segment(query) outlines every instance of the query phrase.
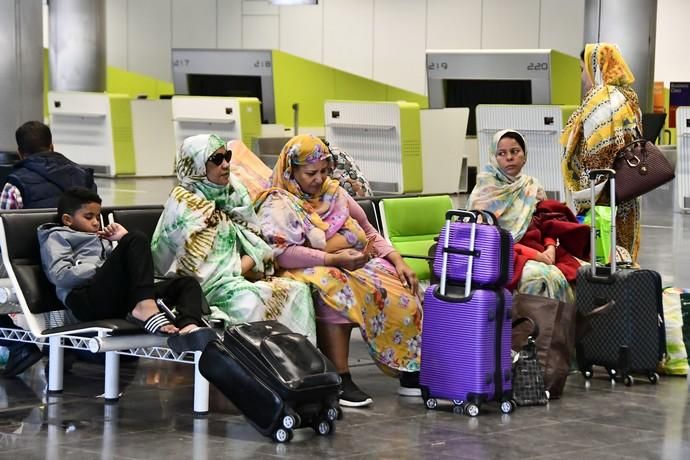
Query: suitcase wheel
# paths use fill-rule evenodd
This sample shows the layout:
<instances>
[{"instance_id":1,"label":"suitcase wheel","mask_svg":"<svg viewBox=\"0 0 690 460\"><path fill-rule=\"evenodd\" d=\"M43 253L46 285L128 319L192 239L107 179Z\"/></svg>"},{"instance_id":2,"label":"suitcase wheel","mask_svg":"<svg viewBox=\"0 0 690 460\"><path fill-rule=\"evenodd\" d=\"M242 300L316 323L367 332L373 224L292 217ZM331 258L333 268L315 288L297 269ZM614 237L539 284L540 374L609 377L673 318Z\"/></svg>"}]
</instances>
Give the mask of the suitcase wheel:
<instances>
[{"instance_id":1,"label":"suitcase wheel","mask_svg":"<svg viewBox=\"0 0 690 460\"><path fill-rule=\"evenodd\" d=\"M648 375L649 382L653 384L657 384L659 380L659 374L655 372Z\"/></svg>"},{"instance_id":2,"label":"suitcase wheel","mask_svg":"<svg viewBox=\"0 0 690 460\"><path fill-rule=\"evenodd\" d=\"M298 415L297 414L293 415L289 414L290 415L285 415L282 420L282 426L287 430L291 430L296 428L300 426L300 420Z\"/></svg>"},{"instance_id":3,"label":"suitcase wheel","mask_svg":"<svg viewBox=\"0 0 690 460\"><path fill-rule=\"evenodd\" d=\"M335 423L326 419L322 419L315 424L313 428L316 433L321 436L325 436L331 434L335 431Z\"/></svg>"},{"instance_id":4,"label":"suitcase wheel","mask_svg":"<svg viewBox=\"0 0 690 460\"><path fill-rule=\"evenodd\" d=\"M581 372L583 376L586 380L590 380L593 376L593 372L591 367L588 367L581 371Z\"/></svg>"},{"instance_id":5,"label":"suitcase wheel","mask_svg":"<svg viewBox=\"0 0 690 460\"><path fill-rule=\"evenodd\" d=\"M506 401L502 401L500 405L500 409L503 414L509 414L514 411L516 407L516 403L512 400L504 400Z\"/></svg>"},{"instance_id":6,"label":"suitcase wheel","mask_svg":"<svg viewBox=\"0 0 690 460\"><path fill-rule=\"evenodd\" d=\"M454 405L452 409L452 411L454 414L463 415L464 413L464 409L463 405Z\"/></svg>"},{"instance_id":7,"label":"suitcase wheel","mask_svg":"<svg viewBox=\"0 0 690 460\"><path fill-rule=\"evenodd\" d=\"M479 415L480 411L480 409L478 405L474 403L469 403L465 406L464 410L465 414L466 414L471 417L475 417Z\"/></svg>"},{"instance_id":8,"label":"suitcase wheel","mask_svg":"<svg viewBox=\"0 0 690 460\"><path fill-rule=\"evenodd\" d=\"M610 368L606 368L606 370L609 376L610 380L615 381L617 377L617 373L616 369Z\"/></svg>"},{"instance_id":9,"label":"suitcase wheel","mask_svg":"<svg viewBox=\"0 0 690 460\"><path fill-rule=\"evenodd\" d=\"M433 410L434 408L435 410L438 405L438 401L434 398L430 398L425 400L425 404L427 408Z\"/></svg>"},{"instance_id":10,"label":"suitcase wheel","mask_svg":"<svg viewBox=\"0 0 690 460\"><path fill-rule=\"evenodd\" d=\"M340 417L342 417L342 411L338 409L340 408L330 407L332 408L327 409L326 414L325 412L326 419L332 422L339 418Z\"/></svg>"},{"instance_id":11,"label":"suitcase wheel","mask_svg":"<svg viewBox=\"0 0 690 460\"><path fill-rule=\"evenodd\" d=\"M623 379L623 382L625 386L631 386L634 382L634 378L630 375L625 375Z\"/></svg>"},{"instance_id":12,"label":"suitcase wheel","mask_svg":"<svg viewBox=\"0 0 690 460\"><path fill-rule=\"evenodd\" d=\"M273 440L279 443L284 443L288 442L293 438L293 434L292 430L281 427L274 431L272 436Z\"/></svg>"}]
</instances>

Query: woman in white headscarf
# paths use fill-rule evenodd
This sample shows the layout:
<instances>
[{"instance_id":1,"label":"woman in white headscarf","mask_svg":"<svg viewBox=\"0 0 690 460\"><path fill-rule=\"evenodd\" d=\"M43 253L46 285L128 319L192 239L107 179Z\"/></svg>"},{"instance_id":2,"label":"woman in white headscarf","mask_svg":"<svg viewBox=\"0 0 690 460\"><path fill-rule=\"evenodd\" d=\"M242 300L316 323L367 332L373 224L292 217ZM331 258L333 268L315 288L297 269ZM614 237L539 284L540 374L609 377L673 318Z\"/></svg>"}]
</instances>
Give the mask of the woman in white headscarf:
<instances>
[{"instance_id":1,"label":"woman in white headscarf","mask_svg":"<svg viewBox=\"0 0 690 460\"><path fill-rule=\"evenodd\" d=\"M172 190L151 241L156 272L164 276L176 274L194 276L199 280L215 317L231 323L269 319L276 319L293 330L315 339L314 309L310 290L306 284L283 278L273 278L252 282L247 279L260 279L273 273L273 257L271 247L263 241L257 218L247 190L230 171L231 152L221 138L215 135L197 135L184 140L176 160L176 170L180 184Z\"/></svg>"},{"instance_id":2,"label":"woman in white headscarf","mask_svg":"<svg viewBox=\"0 0 690 460\"><path fill-rule=\"evenodd\" d=\"M478 175L477 183L470 196L467 208L490 211L497 217L501 227L510 231L515 242L514 257L514 276L508 287L518 292L554 298L569 302L573 302L573 294L570 282L574 281L580 263L576 258L586 258L589 250L589 227L579 224L568 207L555 200L547 200L543 187L536 179L521 172L527 160L525 139L519 132L512 130L503 130L496 133L493 139L489 162Z\"/></svg>"}]
</instances>

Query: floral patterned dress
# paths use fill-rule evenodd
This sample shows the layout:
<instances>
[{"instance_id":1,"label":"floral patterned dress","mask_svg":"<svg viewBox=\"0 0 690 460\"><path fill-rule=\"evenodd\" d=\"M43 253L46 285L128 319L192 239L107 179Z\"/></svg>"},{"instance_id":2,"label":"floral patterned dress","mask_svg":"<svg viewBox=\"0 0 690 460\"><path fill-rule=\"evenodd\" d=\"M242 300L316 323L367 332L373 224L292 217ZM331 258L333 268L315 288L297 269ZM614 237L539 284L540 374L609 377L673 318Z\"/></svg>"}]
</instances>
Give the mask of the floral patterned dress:
<instances>
[{"instance_id":1,"label":"floral patterned dress","mask_svg":"<svg viewBox=\"0 0 690 460\"><path fill-rule=\"evenodd\" d=\"M422 312L420 300L403 286L392 264L381 257L374 257L363 267L353 271L338 267L322 266L281 270L280 275L309 284L318 301L328 306L359 326L363 337L374 360L385 368L395 371L419 371ZM321 141L311 136L303 135L295 137L284 148L274 170L272 186L255 203L263 236L273 248L276 257L292 246L304 246L323 251L331 238L343 238L351 248L361 251L367 246L367 236L359 222L350 215L347 192L333 179L326 179L319 194L311 196L302 193L291 172L292 165L330 159L330 152Z\"/></svg>"}]
</instances>

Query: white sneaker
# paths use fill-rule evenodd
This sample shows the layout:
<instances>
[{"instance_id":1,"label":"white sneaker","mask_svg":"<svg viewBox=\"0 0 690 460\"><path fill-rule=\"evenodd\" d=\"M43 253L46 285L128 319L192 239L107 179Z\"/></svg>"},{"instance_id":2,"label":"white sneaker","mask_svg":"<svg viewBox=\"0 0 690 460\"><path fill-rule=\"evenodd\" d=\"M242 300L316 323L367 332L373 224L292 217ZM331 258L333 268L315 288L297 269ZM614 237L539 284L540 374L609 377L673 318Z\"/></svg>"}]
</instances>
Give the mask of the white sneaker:
<instances>
[{"instance_id":1,"label":"white sneaker","mask_svg":"<svg viewBox=\"0 0 690 460\"><path fill-rule=\"evenodd\" d=\"M402 385L398 387L398 392L397 390L398 395L406 397L421 397L421 389L417 387L418 388L414 388L406 387Z\"/></svg>"},{"instance_id":2,"label":"white sneaker","mask_svg":"<svg viewBox=\"0 0 690 460\"><path fill-rule=\"evenodd\" d=\"M408 397L421 397L421 390L419 386L419 372L404 372L400 374L400 385L398 389L398 395Z\"/></svg>"}]
</instances>

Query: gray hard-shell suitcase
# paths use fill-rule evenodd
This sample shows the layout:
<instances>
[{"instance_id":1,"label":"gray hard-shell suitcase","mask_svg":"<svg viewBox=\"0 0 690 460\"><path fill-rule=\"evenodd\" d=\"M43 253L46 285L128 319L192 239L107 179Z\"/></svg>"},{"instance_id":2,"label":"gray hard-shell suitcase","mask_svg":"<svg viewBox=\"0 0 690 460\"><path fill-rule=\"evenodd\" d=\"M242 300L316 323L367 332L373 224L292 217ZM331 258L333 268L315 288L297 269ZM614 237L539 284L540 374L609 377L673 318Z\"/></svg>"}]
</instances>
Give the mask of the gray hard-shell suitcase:
<instances>
[{"instance_id":1,"label":"gray hard-shell suitcase","mask_svg":"<svg viewBox=\"0 0 690 460\"><path fill-rule=\"evenodd\" d=\"M576 301L578 312L586 314L599 306L612 302L612 306L606 314L593 317L590 321L591 329L577 344L577 357L580 370L587 379L592 378L592 365L604 366L612 379L621 379L628 386L634 382L631 373L643 373L653 384L659 380L655 370L665 351L665 331L663 321L662 288L661 278L658 272L644 269L616 268L615 253L611 257L610 267L595 267L595 226L593 222L591 237L591 266L583 266L578 271L576 283ZM601 175L609 175L612 212L611 249L615 251L615 170L591 170L590 177L592 188L592 202L595 202L594 189L595 178Z\"/></svg>"}]
</instances>

